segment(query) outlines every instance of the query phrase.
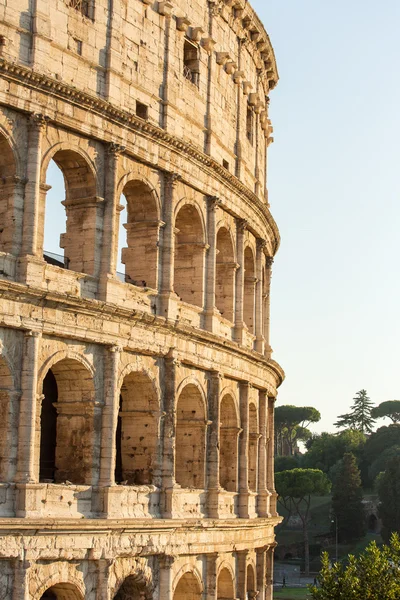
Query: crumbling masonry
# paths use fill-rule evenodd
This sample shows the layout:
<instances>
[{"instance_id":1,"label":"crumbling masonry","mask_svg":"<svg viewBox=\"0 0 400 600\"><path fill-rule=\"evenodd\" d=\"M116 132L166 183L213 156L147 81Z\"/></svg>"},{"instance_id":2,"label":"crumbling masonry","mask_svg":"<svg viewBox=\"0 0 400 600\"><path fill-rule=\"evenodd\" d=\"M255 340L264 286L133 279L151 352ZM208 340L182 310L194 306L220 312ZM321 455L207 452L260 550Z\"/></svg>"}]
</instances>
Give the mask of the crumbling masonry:
<instances>
[{"instance_id":1,"label":"crumbling masonry","mask_svg":"<svg viewBox=\"0 0 400 600\"><path fill-rule=\"evenodd\" d=\"M268 115L268 95L279 79L268 34L246 0L0 0L0 600L137 600L272 599L271 586L274 528L278 521L273 476L273 406L284 372L271 358L269 339L269 297L272 259L279 245L279 233L270 213L266 188L266 157L272 131ZM46 226L47 169L52 159L63 173L65 184L65 227L59 243L65 254L60 260L47 253L43 241ZM117 274L119 220L125 224L127 243L121 254L126 273Z\"/></svg>"}]
</instances>

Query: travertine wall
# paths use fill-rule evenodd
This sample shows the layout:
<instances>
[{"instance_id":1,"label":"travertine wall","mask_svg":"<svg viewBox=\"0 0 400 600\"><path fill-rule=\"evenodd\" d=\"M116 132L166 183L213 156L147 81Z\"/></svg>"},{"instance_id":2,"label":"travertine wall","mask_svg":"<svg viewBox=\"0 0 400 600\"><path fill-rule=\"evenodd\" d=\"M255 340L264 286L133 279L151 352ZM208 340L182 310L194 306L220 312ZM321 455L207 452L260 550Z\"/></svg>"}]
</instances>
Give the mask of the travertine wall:
<instances>
[{"instance_id":1,"label":"travertine wall","mask_svg":"<svg viewBox=\"0 0 400 600\"><path fill-rule=\"evenodd\" d=\"M152 1L148 0L14 0L0 0L0 598L6 600L147 598L177 600L252 598L270 600L275 525L278 521L273 475L273 409L283 372L272 359L269 338L269 300L272 259L279 246L279 233L269 210L266 188L266 156L272 130L268 115L268 95L278 79L273 51L266 32L245 0ZM45 247L47 174L51 159L61 168L65 183L65 222L60 244L65 256L52 258ZM121 251L126 273L117 274L119 221L127 230L127 247Z\"/></svg>"}]
</instances>

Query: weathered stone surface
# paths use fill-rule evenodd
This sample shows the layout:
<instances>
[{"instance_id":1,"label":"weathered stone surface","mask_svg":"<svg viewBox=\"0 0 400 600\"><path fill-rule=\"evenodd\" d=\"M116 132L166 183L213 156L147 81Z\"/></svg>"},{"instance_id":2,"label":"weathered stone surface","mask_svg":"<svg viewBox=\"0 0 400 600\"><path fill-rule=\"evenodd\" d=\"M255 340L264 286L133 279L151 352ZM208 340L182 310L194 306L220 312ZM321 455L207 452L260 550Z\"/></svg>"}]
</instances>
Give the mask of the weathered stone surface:
<instances>
[{"instance_id":1,"label":"weathered stone surface","mask_svg":"<svg viewBox=\"0 0 400 600\"><path fill-rule=\"evenodd\" d=\"M270 600L274 527L278 521L273 475L273 406L284 372L272 359L269 338L269 302L272 259L279 246L279 232L269 210L266 186L266 158L273 128L268 117L268 95L278 79L273 51L265 30L247 2L227 0L155 2L147 0L13 0L0 0L0 561L0 600L88 599L92 600L133 599L188 600L255 597ZM60 262L45 254L47 170L53 159L64 174L66 222L59 244L65 253ZM127 246L122 252L125 276L116 276L119 221L127 231Z\"/></svg>"}]
</instances>

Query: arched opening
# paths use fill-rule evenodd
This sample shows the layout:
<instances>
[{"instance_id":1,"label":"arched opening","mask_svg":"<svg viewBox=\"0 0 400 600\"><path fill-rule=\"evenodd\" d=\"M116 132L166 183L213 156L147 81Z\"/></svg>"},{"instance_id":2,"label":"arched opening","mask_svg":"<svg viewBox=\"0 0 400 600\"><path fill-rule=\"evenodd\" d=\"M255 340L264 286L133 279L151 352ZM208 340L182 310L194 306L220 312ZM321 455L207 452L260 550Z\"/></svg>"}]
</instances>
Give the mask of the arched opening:
<instances>
[{"instance_id":1,"label":"arched opening","mask_svg":"<svg viewBox=\"0 0 400 600\"><path fill-rule=\"evenodd\" d=\"M135 180L126 184L123 190L123 194L126 199L126 222L123 226L126 230L126 239L127 247L122 248L121 260L125 267L125 281L139 286L157 289L158 253L159 232L161 223L158 217L158 211L157 202L153 191L143 182Z\"/></svg>"},{"instance_id":2,"label":"arched opening","mask_svg":"<svg viewBox=\"0 0 400 600\"><path fill-rule=\"evenodd\" d=\"M13 379L9 368L4 358L0 357L0 481L3 482L11 480L15 471L16 458L17 454L17 408L14 403L14 388Z\"/></svg>"},{"instance_id":3,"label":"arched opening","mask_svg":"<svg viewBox=\"0 0 400 600\"><path fill-rule=\"evenodd\" d=\"M378 520L375 514L371 514L368 518L368 531L375 533L378 531Z\"/></svg>"},{"instance_id":4,"label":"arched opening","mask_svg":"<svg viewBox=\"0 0 400 600\"><path fill-rule=\"evenodd\" d=\"M235 598L234 589L234 585L232 577L230 572L227 568L223 568L220 572L217 581L217 600L232 600Z\"/></svg>"},{"instance_id":5,"label":"arched opening","mask_svg":"<svg viewBox=\"0 0 400 600\"><path fill-rule=\"evenodd\" d=\"M202 591L199 582L193 573L187 572L180 579L177 585L173 596L173 600L201 600L202 596Z\"/></svg>"},{"instance_id":6,"label":"arched opening","mask_svg":"<svg viewBox=\"0 0 400 600\"><path fill-rule=\"evenodd\" d=\"M149 587L147 581L142 573L133 575L127 577L122 584L114 597L114 600L151 600L153 597L152 593L149 591Z\"/></svg>"},{"instance_id":7,"label":"arched opening","mask_svg":"<svg viewBox=\"0 0 400 600\"><path fill-rule=\"evenodd\" d=\"M38 248L42 249L44 259L51 264L67 268L77 272L97 275L99 268L101 241L98 234L101 223L102 209L96 194L96 184L94 175L92 170L83 156L73 150L59 150L53 157L54 164L50 163L47 175L54 186L46 201L46 195L50 190L48 185L41 185L41 197L39 221L41 225L38 232ZM65 199L60 198L61 189L61 176L57 171L56 166L61 171L64 181ZM62 249L60 254L50 250L44 246L44 241L55 249ZM56 240L55 226L60 240ZM60 207L60 203L65 207L65 213Z\"/></svg>"},{"instance_id":8,"label":"arched opening","mask_svg":"<svg viewBox=\"0 0 400 600\"><path fill-rule=\"evenodd\" d=\"M9 253L13 252L14 246L14 239L16 232L18 209L21 216L22 211L22 200L17 203L16 192L16 164L13 151L8 141L4 135L0 134L0 251Z\"/></svg>"},{"instance_id":9,"label":"arched opening","mask_svg":"<svg viewBox=\"0 0 400 600\"><path fill-rule=\"evenodd\" d=\"M204 274L205 248L202 224L200 216L196 208L192 205L185 205L180 210L176 218L175 226L176 228L175 251L174 270L174 290L183 301L203 308L203 288Z\"/></svg>"},{"instance_id":10,"label":"arched opening","mask_svg":"<svg viewBox=\"0 0 400 600\"><path fill-rule=\"evenodd\" d=\"M218 230L217 239L216 280L215 304L222 316L233 323L234 318L234 302L235 274L237 266L234 259L234 252L232 240L228 230L223 227Z\"/></svg>"},{"instance_id":11,"label":"arched opening","mask_svg":"<svg viewBox=\"0 0 400 600\"><path fill-rule=\"evenodd\" d=\"M256 581L255 576L254 569L250 563L247 567L247 598L248 600L252 600L257 597L256 585Z\"/></svg>"},{"instance_id":12,"label":"arched opening","mask_svg":"<svg viewBox=\"0 0 400 600\"><path fill-rule=\"evenodd\" d=\"M94 433L94 405L95 395L93 378L90 372L77 360L66 358L53 365L46 375L43 381L43 396L40 419L40 450L39 481L61 483L68 481L75 484L92 484Z\"/></svg>"},{"instance_id":13,"label":"arched opening","mask_svg":"<svg viewBox=\"0 0 400 600\"><path fill-rule=\"evenodd\" d=\"M250 247L247 247L244 254L244 302L243 315L244 321L249 331L254 334L255 328L255 286L256 282L255 273L255 265L253 253Z\"/></svg>"},{"instance_id":14,"label":"arched opening","mask_svg":"<svg viewBox=\"0 0 400 600\"><path fill-rule=\"evenodd\" d=\"M204 405L200 390L193 384L188 384L182 391L178 399L176 415L176 437L175 460L175 470L176 482L184 488L188 488L203 489L205 477L205 451L206 425Z\"/></svg>"},{"instance_id":15,"label":"arched opening","mask_svg":"<svg viewBox=\"0 0 400 600\"><path fill-rule=\"evenodd\" d=\"M142 372L133 372L125 377L121 387L120 400L119 423L116 442L117 452L117 460L115 478L117 483L125 482L129 485L148 485L153 483L153 477L157 452L158 428L158 400L153 384L147 375Z\"/></svg>"},{"instance_id":16,"label":"arched opening","mask_svg":"<svg viewBox=\"0 0 400 600\"><path fill-rule=\"evenodd\" d=\"M233 398L229 395L225 395L221 401L220 414L220 486L226 490L233 492L237 491L238 463L238 437L239 433L238 420L235 404Z\"/></svg>"},{"instance_id":17,"label":"arched opening","mask_svg":"<svg viewBox=\"0 0 400 600\"><path fill-rule=\"evenodd\" d=\"M40 600L83 600L83 596L77 589L74 585L67 583L58 583L45 591Z\"/></svg>"},{"instance_id":18,"label":"arched opening","mask_svg":"<svg viewBox=\"0 0 400 600\"><path fill-rule=\"evenodd\" d=\"M256 492L257 490L257 476L258 454L259 435L258 430L257 408L252 402L249 407L249 452L248 483L250 490Z\"/></svg>"}]
</instances>

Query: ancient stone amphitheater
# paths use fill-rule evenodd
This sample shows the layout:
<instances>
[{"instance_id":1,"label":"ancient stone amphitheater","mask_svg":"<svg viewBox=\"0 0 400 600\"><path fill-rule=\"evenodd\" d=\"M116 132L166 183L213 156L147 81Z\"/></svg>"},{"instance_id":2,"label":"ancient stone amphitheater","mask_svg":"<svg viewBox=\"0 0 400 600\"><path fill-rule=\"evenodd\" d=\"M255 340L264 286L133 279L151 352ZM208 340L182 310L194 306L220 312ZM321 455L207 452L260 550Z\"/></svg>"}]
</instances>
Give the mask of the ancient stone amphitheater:
<instances>
[{"instance_id":1,"label":"ancient stone amphitheater","mask_svg":"<svg viewBox=\"0 0 400 600\"><path fill-rule=\"evenodd\" d=\"M0 600L122 600L270 599L275 526L278 522L273 477L273 409L283 371L271 358L269 339L269 304L271 265L279 244L279 232L270 214L266 186L266 157L272 130L268 116L268 95L279 79L270 40L247 0L0 0L0 578ZM51 160L62 170L65 186L62 258L52 256L44 246L45 230L54 226L46 217L47 173ZM127 242L121 257L126 273L117 274L119 221L125 224Z\"/></svg>"}]
</instances>

